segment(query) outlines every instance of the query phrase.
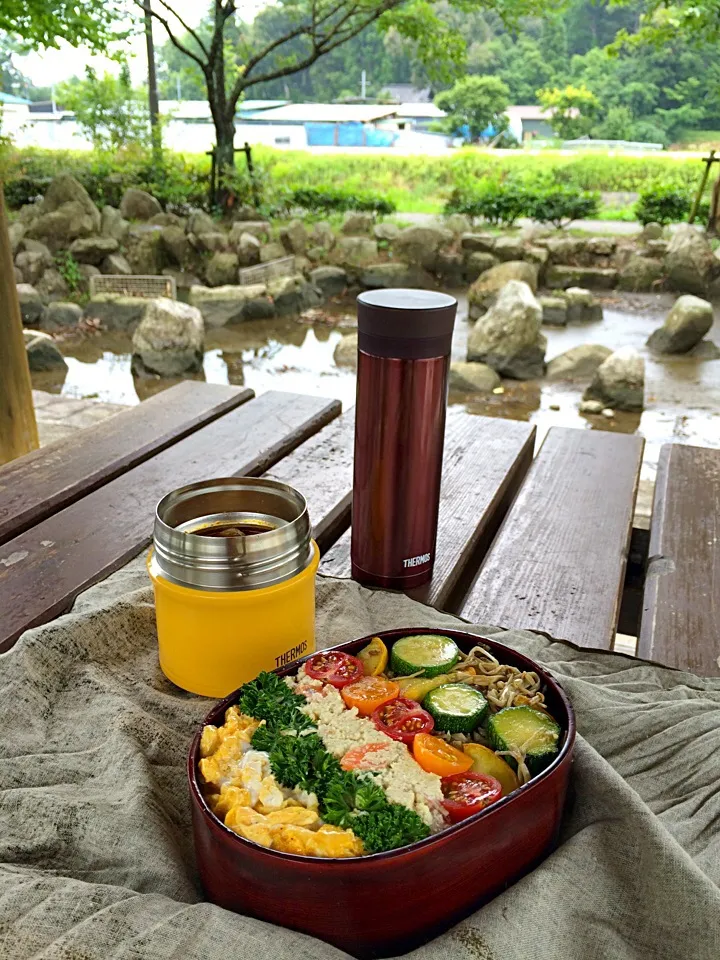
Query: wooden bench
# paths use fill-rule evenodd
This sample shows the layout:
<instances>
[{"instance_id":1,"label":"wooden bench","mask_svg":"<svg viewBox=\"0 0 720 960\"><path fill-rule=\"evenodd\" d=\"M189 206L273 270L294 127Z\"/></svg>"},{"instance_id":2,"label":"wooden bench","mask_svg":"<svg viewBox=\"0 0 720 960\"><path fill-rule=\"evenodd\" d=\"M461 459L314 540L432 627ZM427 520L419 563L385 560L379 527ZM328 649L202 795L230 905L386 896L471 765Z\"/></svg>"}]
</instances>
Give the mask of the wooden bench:
<instances>
[{"instance_id":1,"label":"wooden bench","mask_svg":"<svg viewBox=\"0 0 720 960\"><path fill-rule=\"evenodd\" d=\"M532 462L535 428L525 423L470 415L461 410L451 408L448 412L434 575L430 585L411 592L412 597L444 610L455 610L525 476ZM350 577L350 536L349 532L330 548L319 568L322 574L339 577Z\"/></svg>"},{"instance_id":2,"label":"wooden bench","mask_svg":"<svg viewBox=\"0 0 720 960\"><path fill-rule=\"evenodd\" d=\"M689 670L703 676L720 676L720 450L675 444L661 447L654 498L641 624L637 652L639 656L670 666Z\"/></svg>"},{"instance_id":3,"label":"wooden bench","mask_svg":"<svg viewBox=\"0 0 720 960\"><path fill-rule=\"evenodd\" d=\"M508 628L534 629L583 647L611 649L616 631L644 441L638 437L598 431L552 427L460 610L462 616L476 623L491 623Z\"/></svg>"},{"instance_id":4,"label":"wooden bench","mask_svg":"<svg viewBox=\"0 0 720 960\"><path fill-rule=\"evenodd\" d=\"M94 490L252 398L254 394L252 390L213 384L185 381L143 402L80 432L70 439L51 444L0 468L0 545Z\"/></svg>"},{"instance_id":5,"label":"wooden bench","mask_svg":"<svg viewBox=\"0 0 720 960\"><path fill-rule=\"evenodd\" d=\"M171 489L203 478L261 474L340 413L340 402L301 395L269 392L212 422L5 543L0 550L0 653L9 648L26 628L44 623L68 609L78 593L115 571L151 541L155 504Z\"/></svg>"}]
</instances>

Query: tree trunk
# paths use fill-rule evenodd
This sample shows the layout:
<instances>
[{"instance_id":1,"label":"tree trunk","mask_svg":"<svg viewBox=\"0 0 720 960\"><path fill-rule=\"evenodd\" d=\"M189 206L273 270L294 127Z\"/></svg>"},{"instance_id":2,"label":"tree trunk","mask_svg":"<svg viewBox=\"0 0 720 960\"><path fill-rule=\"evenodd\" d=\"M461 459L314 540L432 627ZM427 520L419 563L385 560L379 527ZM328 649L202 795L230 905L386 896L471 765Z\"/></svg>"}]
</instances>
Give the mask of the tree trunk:
<instances>
[{"instance_id":1,"label":"tree trunk","mask_svg":"<svg viewBox=\"0 0 720 960\"><path fill-rule=\"evenodd\" d=\"M235 163L234 144L235 130L234 119L229 123L224 119L215 124L216 134L216 163L217 177L215 201L218 207L224 212L228 212L233 195L231 186Z\"/></svg>"},{"instance_id":2,"label":"tree trunk","mask_svg":"<svg viewBox=\"0 0 720 960\"><path fill-rule=\"evenodd\" d=\"M14 269L4 205L3 187L0 182L0 465L38 448L38 436L32 397L30 376L23 334L21 317L14 277Z\"/></svg>"}]
</instances>

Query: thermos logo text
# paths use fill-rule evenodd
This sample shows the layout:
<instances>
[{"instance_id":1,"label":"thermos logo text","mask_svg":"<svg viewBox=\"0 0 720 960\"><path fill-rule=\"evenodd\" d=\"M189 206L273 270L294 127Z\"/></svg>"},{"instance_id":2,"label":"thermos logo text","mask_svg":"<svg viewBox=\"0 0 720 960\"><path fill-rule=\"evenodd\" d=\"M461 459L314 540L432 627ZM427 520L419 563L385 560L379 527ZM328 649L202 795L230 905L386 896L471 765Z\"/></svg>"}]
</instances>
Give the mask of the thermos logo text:
<instances>
[{"instance_id":1,"label":"thermos logo text","mask_svg":"<svg viewBox=\"0 0 720 960\"><path fill-rule=\"evenodd\" d=\"M275 658L275 662L278 667L283 666L295 660L307 650L307 641L304 642L292 648L284 653L280 656Z\"/></svg>"},{"instance_id":2,"label":"thermos logo text","mask_svg":"<svg viewBox=\"0 0 720 960\"><path fill-rule=\"evenodd\" d=\"M408 568L415 567L421 565L430 561L431 553L427 553L403 560L403 567Z\"/></svg>"}]
</instances>

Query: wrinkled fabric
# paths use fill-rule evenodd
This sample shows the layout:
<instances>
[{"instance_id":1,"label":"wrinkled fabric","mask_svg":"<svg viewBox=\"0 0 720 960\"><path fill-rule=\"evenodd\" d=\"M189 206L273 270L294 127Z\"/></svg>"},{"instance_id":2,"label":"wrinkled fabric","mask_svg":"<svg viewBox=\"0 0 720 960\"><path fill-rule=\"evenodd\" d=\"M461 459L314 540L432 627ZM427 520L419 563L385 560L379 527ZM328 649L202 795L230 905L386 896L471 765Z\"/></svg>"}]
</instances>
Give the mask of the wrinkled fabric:
<instances>
[{"instance_id":1,"label":"wrinkled fabric","mask_svg":"<svg viewBox=\"0 0 720 960\"><path fill-rule=\"evenodd\" d=\"M0 960L325 960L347 956L318 940L204 903L194 864L184 759L192 736L213 702L178 690L159 671L152 599L141 558L79 598L72 613L24 635L13 650L0 657ZM456 626L494 637L548 666L573 701L580 733L559 846L542 865L452 930L407 955L415 960L663 960L719 960L720 940L720 680L701 678L619 655L578 650L533 633L472 626L397 595L366 590L351 582L318 578L318 643L325 646L393 627ZM412 909L399 894L398 909Z\"/></svg>"}]
</instances>

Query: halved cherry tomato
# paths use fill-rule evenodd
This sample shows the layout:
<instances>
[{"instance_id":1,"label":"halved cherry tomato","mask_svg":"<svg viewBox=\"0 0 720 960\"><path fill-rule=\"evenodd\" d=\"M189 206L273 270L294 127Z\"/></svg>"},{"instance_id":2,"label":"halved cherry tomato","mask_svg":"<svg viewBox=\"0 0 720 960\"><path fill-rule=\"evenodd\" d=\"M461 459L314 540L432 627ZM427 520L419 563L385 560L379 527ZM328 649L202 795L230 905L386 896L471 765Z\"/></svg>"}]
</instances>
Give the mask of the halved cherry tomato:
<instances>
[{"instance_id":1,"label":"halved cherry tomato","mask_svg":"<svg viewBox=\"0 0 720 960\"><path fill-rule=\"evenodd\" d=\"M377 708L371 715L377 729L393 739L410 745L417 734L423 733L428 734L434 729L434 719L428 712L421 708L416 701L403 697L398 697Z\"/></svg>"},{"instance_id":2,"label":"halved cherry tomato","mask_svg":"<svg viewBox=\"0 0 720 960\"><path fill-rule=\"evenodd\" d=\"M476 813L500 799L502 792L502 784L496 779L490 775L465 772L443 778L441 785L444 798L443 805L449 816L452 823L456 823Z\"/></svg>"},{"instance_id":3,"label":"halved cherry tomato","mask_svg":"<svg viewBox=\"0 0 720 960\"><path fill-rule=\"evenodd\" d=\"M355 707L362 716L370 716L380 706L390 700L397 698L399 691L399 686L392 681L373 676L366 676L361 679L347 686L342 689L342 697L348 707Z\"/></svg>"},{"instance_id":4,"label":"halved cherry tomato","mask_svg":"<svg viewBox=\"0 0 720 960\"><path fill-rule=\"evenodd\" d=\"M443 777L467 771L472 765L472 758L467 754L458 750L438 737L425 734L417 734L414 739L412 748L414 757L418 764L425 770Z\"/></svg>"},{"instance_id":5,"label":"halved cherry tomato","mask_svg":"<svg viewBox=\"0 0 720 960\"><path fill-rule=\"evenodd\" d=\"M342 757L340 763L343 770L378 771L387 767L389 756L382 753L388 749L388 744L375 742L352 748Z\"/></svg>"},{"instance_id":6,"label":"halved cherry tomato","mask_svg":"<svg viewBox=\"0 0 720 960\"><path fill-rule=\"evenodd\" d=\"M305 664L306 674L313 679L320 680L340 689L357 680L363 676L363 667L361 661L355 657L339 651L329 651L316 654L308 659Z\"/></svg>"}]
</instances>

